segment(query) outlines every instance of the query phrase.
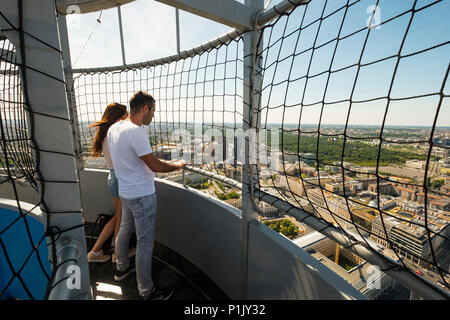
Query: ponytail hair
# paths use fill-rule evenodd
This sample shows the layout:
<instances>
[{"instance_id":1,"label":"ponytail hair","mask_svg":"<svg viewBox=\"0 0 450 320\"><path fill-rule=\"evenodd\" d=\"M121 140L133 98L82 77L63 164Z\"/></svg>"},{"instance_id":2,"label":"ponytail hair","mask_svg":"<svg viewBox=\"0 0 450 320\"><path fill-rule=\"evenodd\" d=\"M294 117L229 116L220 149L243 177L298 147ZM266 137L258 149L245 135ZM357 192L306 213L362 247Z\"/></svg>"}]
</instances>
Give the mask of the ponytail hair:
<instances>
[{"instance_id":1,"label":"ponytail hair","mask_svg":"<svg viewBox=\"0 0 450 320\"><path fill-rule=\"evenodd\" d=\"M106 138L107 132L111 125L118 121L121 118L126 115L127 111L127 106L117 103L111 103L106 108L100 121L96 122L89 127L95 127L97 128L95 136L93 140L93 144L91 152L91 156L97 157L101 155L102 151L102 141Z\"/></svg>"}]
</instances>

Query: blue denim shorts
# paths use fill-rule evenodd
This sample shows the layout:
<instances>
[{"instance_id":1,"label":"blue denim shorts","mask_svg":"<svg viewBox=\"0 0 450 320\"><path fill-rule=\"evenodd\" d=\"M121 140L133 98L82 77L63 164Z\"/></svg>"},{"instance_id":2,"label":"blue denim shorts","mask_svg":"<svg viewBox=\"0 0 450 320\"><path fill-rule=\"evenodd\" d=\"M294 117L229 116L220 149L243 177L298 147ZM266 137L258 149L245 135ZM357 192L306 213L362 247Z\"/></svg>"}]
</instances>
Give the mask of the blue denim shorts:
<instances>
[{"instance_id":1,"label":"blue denim shorts","mask_svg":"<svg viewBox=\"0 0 450 320\"><path fill-rule=\"evenodd\" d=\"M114 170L110 170L109 172L107 184L111 195L114 197L119 198L118 183L118 181L116 177L115 172Z\"/></svg>"}]
</instances>

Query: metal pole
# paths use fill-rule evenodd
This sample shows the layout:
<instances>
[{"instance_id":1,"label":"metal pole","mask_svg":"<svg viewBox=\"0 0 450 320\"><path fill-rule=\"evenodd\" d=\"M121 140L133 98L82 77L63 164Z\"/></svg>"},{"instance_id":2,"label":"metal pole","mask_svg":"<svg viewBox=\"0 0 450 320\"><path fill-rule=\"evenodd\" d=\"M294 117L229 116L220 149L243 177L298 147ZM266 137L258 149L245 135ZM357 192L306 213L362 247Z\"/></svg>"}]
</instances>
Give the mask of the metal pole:
<instances>
[{"instance_id":1,"label":"metal pole","mask_svg":"<svg viewBox=\"0 0 450 320\"><path fill-rule=\"evenodd\" d=\"M262 45L258 36L258 31L244 33L244 79L243 84L244 88L243 107L243 129L245 133L250 129L257 129L259 126L258 121L259 119L257 107L260 100L254 97L255 86L260 84L261 73L255 72L254 68L258 68L258 63L254 61L254 53L258 44ZM246 299L247 295L248 275L249 235L249 224L258 220L258 216L257 211L251 197L251 190L253 175L255 164L250 164L250 148L249 135L245 135L245 162L243 166L242 185L242 222L241 239L242 243L241 268L241 299ZM244 5L257 9L263 9L264 5L263 0L246 0Z\"/></svg>"},{"instance_id":2,"label":"metal pole","mask_svg":"<svg viewBox=\"0 0 450 320\"><path fill-rule=\"evenodd\" d=\"M177 8L175 9L176 17L176 30L177 48L177 52L179 55L180 51L180 38L179 21L179 9Z\"/></svg>"},{"instance_id":3,"label":"metal pole","mask_svg":"<svg viewBox=\"0 0 450 320\"><path fill-rule=\"evenodd\" d=\"M76 158L77 171L84 169L84 164L82 158L82 153L80 137L80 129L79 125L77 109L76 105L73 76L71 72L71 59L67 27L66 16L64 15L58 14L57 20L63 61L64 75L66 83L66 91L68 99L69 109L69 113L71 120L72 129L72 133Z\"/></svg>"},{"instance_id":4,"label":"metal pole","mask_svg":"<svg viewBox=\"0 0 450 320\"><path fill-rule=\"evenodd\" d=\"M56 270L54 280L53 279L54 287L47 298L50 300L86 300L90 299L89 293L78 291L80 290L74 290L80 285L81 275L81 271L76 262L78 261L83 253L81 243L70 237L63 237L56 243L58 254L57 262L60 267Z\"/></svg>"},{"instance_id":5,"label":"metal pole","mask_svg":"<svg viewBox=\"0 0 450 320\"><path fill-rule=\"evenodd\" d=\"M117 5L118 12L119 28L120 32L121 46L122 55L123 65L126 65L125 53L124 42L123 33L122 22L121 13L120 4Z\"/></svg>"}]
</instances>

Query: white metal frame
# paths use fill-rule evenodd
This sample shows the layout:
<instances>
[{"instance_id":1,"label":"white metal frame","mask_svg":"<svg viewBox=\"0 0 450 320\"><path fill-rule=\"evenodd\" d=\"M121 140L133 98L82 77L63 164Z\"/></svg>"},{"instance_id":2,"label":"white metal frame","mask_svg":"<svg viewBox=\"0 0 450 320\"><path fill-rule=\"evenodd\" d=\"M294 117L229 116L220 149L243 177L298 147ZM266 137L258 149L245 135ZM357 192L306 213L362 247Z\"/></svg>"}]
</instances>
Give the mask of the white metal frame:
<instances>
[{"instance_id":1,"label":"white metal frame","mask_svg":"<svg viewBox=\"0 0 450 320\"><path fill-rule=\"evenodd\" d=\"M262 9L262 7L256 7L249 5L247 1L243 4L234 0L224 1L196 0L155 0L157 1L174 7L203 17L229 26L237 29L244 30L252 29L251 18L255 11L256 10Z\"/></svg>"}]
</instances>

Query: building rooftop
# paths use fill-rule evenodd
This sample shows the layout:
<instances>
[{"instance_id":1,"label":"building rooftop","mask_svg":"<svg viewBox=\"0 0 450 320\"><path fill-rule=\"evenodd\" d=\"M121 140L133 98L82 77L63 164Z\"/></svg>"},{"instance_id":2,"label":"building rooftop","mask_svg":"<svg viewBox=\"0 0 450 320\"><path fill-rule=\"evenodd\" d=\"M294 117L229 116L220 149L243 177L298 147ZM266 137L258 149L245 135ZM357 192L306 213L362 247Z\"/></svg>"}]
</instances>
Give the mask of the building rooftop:
<instances>
[{"instance_id":1,"label":"building rooftop","mask_svg":"<svg viewBox=\"0 0 450 320\"><path fill-rule=\"evenodd\" d=\"M367 288L367 279L371 273L368 272L371 265L369 263L365 262L348 271L346 270L318 252L313 252L311 255L322 263L358 290L362 292Z\"/></svg>"},{"instance_id":2,"label":"building rooftop","mask_svg":"<svg viewBox=\"0 0 450 320\"><path fill-rule=\"evenodd\" d=\"M313 232L293 240L294 243L298 246L304 249L327 238L326 236L322 234L317 231Z\"/></svg>"}]
</instances>

